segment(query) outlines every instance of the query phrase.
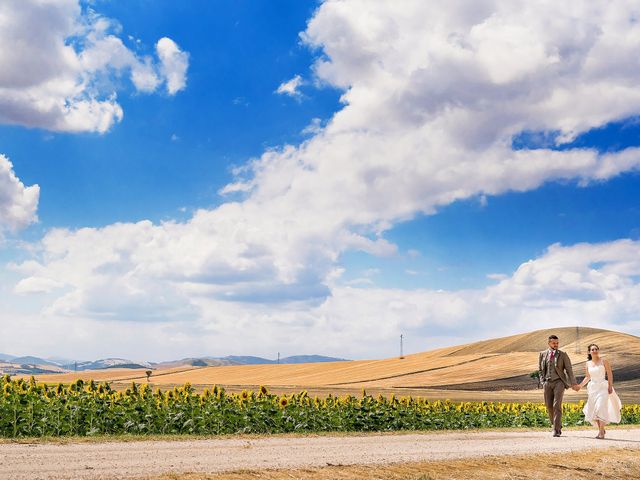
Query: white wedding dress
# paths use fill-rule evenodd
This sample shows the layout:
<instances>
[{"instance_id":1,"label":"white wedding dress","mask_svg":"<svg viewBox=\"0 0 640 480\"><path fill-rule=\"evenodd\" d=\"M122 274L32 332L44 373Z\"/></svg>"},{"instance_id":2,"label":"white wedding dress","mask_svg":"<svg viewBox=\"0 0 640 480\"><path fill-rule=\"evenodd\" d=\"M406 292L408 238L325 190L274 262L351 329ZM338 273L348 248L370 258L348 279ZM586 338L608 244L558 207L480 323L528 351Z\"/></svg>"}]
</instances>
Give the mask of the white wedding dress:
<instances>
[{"instance_id":1,"label":"white wedding dress","mask_svg":"<svg viewBox=\"0 0 640 480\"><path fill-rule=\"evenodd\" d=\"M588 369L590 380L587 386L588 398L583 410L585 416L585 420L591 423L592 425L597 426L596 420L600 420L606 424L611 423L619 423L621 419L621 402L614 389L611 395L608 392L608 382L605 377L606 371L604 365L594 365L593 362L589 362Z\"/></svg>"}]
</instances>

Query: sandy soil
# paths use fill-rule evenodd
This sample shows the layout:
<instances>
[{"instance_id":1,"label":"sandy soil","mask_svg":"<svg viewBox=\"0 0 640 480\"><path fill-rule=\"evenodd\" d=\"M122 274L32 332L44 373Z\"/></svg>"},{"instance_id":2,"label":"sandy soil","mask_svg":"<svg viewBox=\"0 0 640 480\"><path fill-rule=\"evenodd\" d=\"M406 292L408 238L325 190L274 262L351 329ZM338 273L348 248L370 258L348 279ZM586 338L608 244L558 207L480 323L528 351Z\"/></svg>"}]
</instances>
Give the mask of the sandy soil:
<instances>
[{"instance_id":1,"label":"sandy soil","mask_svg":"<svg viewBox=\"0 0 640 480\"><path fill-rule=\"evenodd\" d=\"M640 429L616 429L610 431L606 441L595 440L592 430L569 430L561 438L553 438L548 432L508 432L436 433L388 435L284 437L271 437L252 439L222 439L179 441L155 441L57 444L53 443L0 443L0 479L91 479L142 478L167 474L183 474L191 472L210 473L241 470L288 469L334 465L379 465L397 462L418 462L475 458L491 455L521 455L538 453L580 451L613 447L640 450Z\"/></svg>"},{"instance_id":2,"label":"sandy soil","mask_svg":"<svg viewBox=\"0 0 640 480\"><path fill-rule=\"evenodd\" d=\"M604 449L552 454L518 455L464 458L465 459L371 465L332 466L292 469L262 470L246 470L234 472L213 473L168 474L150 478L149 480L288 480L294 479L315 480L512 480L539 480L543 479L564 480L591 480L595 478L614 479L640 479L640 457L635 449L608 448Z\"/></svg>"}]
</instances>

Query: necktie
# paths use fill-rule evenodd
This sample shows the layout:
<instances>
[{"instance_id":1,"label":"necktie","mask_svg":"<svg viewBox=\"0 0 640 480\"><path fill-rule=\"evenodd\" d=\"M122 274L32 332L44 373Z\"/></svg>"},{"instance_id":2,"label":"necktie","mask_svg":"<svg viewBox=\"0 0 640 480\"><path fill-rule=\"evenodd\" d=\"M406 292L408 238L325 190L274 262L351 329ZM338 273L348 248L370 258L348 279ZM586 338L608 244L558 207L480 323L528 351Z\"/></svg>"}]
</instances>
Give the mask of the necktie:
<instances>
[{"instance_id":1,"label":"necktie","mask_svg":"<svg viewBox=\"0 0 640 480\"><path fill-rule=\"evenodd\" d=\"M552 350L550 356L550 361L553 362L555 355L555 350Z\"/></svg>"}]
</instances>

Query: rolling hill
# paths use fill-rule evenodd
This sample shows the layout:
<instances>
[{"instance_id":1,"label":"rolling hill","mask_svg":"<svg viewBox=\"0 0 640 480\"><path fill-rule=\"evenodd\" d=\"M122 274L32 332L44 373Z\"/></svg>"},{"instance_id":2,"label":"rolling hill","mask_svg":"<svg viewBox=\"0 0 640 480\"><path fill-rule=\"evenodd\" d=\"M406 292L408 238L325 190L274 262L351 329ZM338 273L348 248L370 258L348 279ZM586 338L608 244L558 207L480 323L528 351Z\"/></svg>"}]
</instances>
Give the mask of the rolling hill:
<instances>
[{"instance_id":1,"label":"rolling hill","mask_svg":"<svg viewBox=\"0 0 640 480\"><path fill-rule=\"evenodd\" d=\"M159 386L179 385L187 382L201 386L220 385L250 388L260 385L291 388L320 388L337 391L367 388L405 390L466 390L470 391L529 390L537 388L535 382L529 375L537 366L538 352L546 348L548 334L555 333L560 337L561 348L571 356L577 377L583 376L587 343L597 343L605 357L612 362L617 391L637 385L640 380L640 338L633 335L593 328L566 327L543 330L418 353L399 358L342 362L213 366L196 367L184 366L154 371L150 383ZM40 375L39 380L50 382L69 381L77 377L118 382L147 379L144 370L130 370L115 369L108 371L90 371L59 375Z\"/></svg>"}]
</instances>

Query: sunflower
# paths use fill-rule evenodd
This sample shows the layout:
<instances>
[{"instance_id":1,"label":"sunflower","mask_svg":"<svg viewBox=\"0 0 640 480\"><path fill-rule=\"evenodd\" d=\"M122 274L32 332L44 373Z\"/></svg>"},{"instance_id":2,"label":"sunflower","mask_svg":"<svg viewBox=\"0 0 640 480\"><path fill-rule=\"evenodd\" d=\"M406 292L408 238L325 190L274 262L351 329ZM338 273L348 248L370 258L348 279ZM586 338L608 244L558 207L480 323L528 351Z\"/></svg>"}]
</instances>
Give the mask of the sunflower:
<instances>
[{"instance_id":1,"label":"sunflower","mask_svg":"<svg viewBox=\"0 0 640 480\"><path fill-rule=\"evenodd\" d=\"M285 407L287 406L289 402L285 395L284 396L280 398L279 403L280 407L284 408Z\"/></svg>"},{"instance_id":2,"label":"sunflower","mask_svg":"<svg viewBox=\"0 0 640 480\"><path fill-rule=\"evenodd\" d=\"M268 393L268 391L266 387L264 386L260 386L260 394L265 395L269 394Z\"/></svg>"}]
</instances>

